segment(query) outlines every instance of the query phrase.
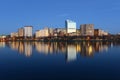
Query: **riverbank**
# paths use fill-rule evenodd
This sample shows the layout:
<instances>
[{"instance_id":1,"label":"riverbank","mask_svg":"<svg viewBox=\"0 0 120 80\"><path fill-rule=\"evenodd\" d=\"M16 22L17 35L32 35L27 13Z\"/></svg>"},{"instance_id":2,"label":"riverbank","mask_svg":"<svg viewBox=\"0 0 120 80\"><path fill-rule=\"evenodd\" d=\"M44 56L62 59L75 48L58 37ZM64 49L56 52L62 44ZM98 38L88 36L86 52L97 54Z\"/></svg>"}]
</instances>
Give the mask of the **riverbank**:
<instances>
[{"instance_id":1,"label":"riverbank","mask_svg":"<svg viewBox=\"0 0 120 80\"><path fill-rule=\"evenodd\" d=\"M12 40L0 41L1 42L120 42L120 40L61 40L55 39L57 40Z\"/></svg>"}]
</instances>

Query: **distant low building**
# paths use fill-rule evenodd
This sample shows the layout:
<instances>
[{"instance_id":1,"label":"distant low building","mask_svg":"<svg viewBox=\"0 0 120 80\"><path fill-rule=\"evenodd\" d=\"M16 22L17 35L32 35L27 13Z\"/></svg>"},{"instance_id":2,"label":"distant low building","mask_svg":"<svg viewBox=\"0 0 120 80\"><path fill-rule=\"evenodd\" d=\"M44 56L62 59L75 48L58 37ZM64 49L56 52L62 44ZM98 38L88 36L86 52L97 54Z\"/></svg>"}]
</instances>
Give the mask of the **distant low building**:
<instances>
[{"instance_id":1,"label":"distant low building","mask_svg":"<svg viewBox=\"0 0 120 80\"><path fill-rule=\"evenodd\" d=\"M7 37L6 35L0 35L0 42L4 42ZM1 48L1 44L0 46Z\"/></svg>"},{"instance_id":2,"label":"distant low building","mask_svg":"<svg viewBox=\"0 0 120 80\"><path fill-rule=\"evenodd\" d=\"M10 36L12 37L10 38L17 37L18 37L18 32L12 32Z\"/></svg>"},{"instance_id":3,"label":"distant low building","mask_svg":"<svg viewBox=\"0 0 120 80\"><path fill-rule=\"evenodd\" d=\"M103 31L100 29L95 29L94 32L94 36L103 36Z\"/></svg>"},{"instance_id":4,"label":"distant low building","mask_svg":"<svg viewBox=\"0 0 120 80\"><path fill-rule=\"evenodd\" d=\"M80 29L77 29L76 31L76 35L79 36L81 35L81 33Z\"/></svg>"},{"instance_id":5,"label":"distant low building","mask_svg":"<svg viewBox=\"0 0 120 80\"><path fill-rule=\"evenodd\" d=\"M76 36L77 35L76 32L74 33L69 33L68 36Z\"/></svg>"},{"instance_id":6,"label":"distant low building","mask_svg":"<svg viewBox=\"0 0 120 80\"><path fill-rule=\"evenodd\" d=\"M99 29L95 29L94 32L94 36L107 36L108 34L108 32L106 32L103 30Z\"/></svg>"},{"instance_id":7,"label":"distant low building","mask_svg":"<svg viewBox=\"0 0 120 80\"><path fill-rule=\"evenodd\" d=\"M64 28L57 28L55 29L54 30L54 37L55 35L58 36L64 36L66 33L66 29Z\"/></svg>"},{"instance_id":8,"label":"distant low building","mask_svg":"<svg viewBox=\"0 0 120 80\"><path fill-rule=\"evenodd\" d=\"M35 36L37 37L35 38L47 37L49 36L49 28L44 28L44 29L36 31Z\"/></svg>"},{"instance_id":9,"label":"distant low building","mask_svg":"<svg viewBox=\"0 0 120 80\"><path fill-rule=\"evenodd\" d=\"M2 39L8 37L5 35L0 35L0 39L1 37Z\"/></svg>"},{"instance_id":10,"label":"distant low building","mask_svg":"<svg viewBox=\"0 0 120 80\"><path fill-rule=\"evenodd\" d=\"M105 36L109 35L109 33L103 30L102 31L102 35Z\"/></svg>"}]
</instances>

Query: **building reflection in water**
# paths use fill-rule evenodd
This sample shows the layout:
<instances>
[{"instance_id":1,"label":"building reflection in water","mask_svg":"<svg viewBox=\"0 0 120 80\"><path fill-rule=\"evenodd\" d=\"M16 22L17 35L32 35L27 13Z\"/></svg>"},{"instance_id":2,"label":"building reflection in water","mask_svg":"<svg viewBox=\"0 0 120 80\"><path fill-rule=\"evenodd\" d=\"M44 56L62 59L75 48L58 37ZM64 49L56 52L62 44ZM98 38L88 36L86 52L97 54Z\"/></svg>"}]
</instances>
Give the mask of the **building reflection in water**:
<instances>
[{"instance_id":1,"label":"building reflection in water","mask_svg":"<svg viewBox=\"0 0 120 80\"><path fill-rule=\"evenodd\" d=\"M76 59L77 57L77 51L76 53L77 49L76 51L76 45L69 45L68 43L67 47L67 51L66 56L67 61L72 61Z\"/></svg>"},{"instance_id":2,"label":"building reflection in water","mask_svg":"<svg viewBox=\"0 0 120 80\"><path fill-rule=\"evenodd\" d=\"M94 47L96 52L99 52L108 51L108 48L111 43L108 43L96 42Z\"/></svg>"},{"instance_id":3,"label":"building reflection in water","mask_svg":"<svg viewBox=\"0 0 120 80\"><path fill-rule=\"evenodd\" d=\"M19 51L20 54L23 54L28 57L32 55L32 51L33 47L34 47L36 51L40 54L46 54L44 55L52 54L50 55L55 54L64 54L65 56L65 60L68 61L72 61L77 59L77 55L79 55L83 57L93 57L95 53L99 53L104 51L108 51L108 48L112 46L117 45L116 43L104 42L75 42L71 43L63 42L9 42L8 47L9 45L12 50L16 50ZM0 42L0 47L4 47L5 45L6 44L2 42L1 44Z\"/></svg>"},{"instance_id":4,"label":"building reflection in water","mask_svg":"<svg viewBox=\"0 0 120 80\"><path fill-rule=\"evenodd\" d=\"M95 49L94 51L93 44L92 46L90 42L83 42L81 45L81 53L80 51L81 56L93 56Z\"/></svg>"},{"instance_id":5,"label":"building reflection in water","mask_svg":"<svg viewBox=\"0 0 120 80\"><path fill-rule=\"evenodd\" d=\"M32 55L32 46L30 42L9 42L9 45L12 50L16 50L19 51L20 54L25 54L26 57L28 57Z\"/></svg>"},{"instance_id":6,"label":"building reflection in water","mask_svg":"<svg viewBox=\"0 0 120 80\"><path fill-rule=\"evenodd\" d=\"M17 42L10 42L10 46L12 50L18 50L19 43Z\"/></svg>"},{"instance_id":7,"label":"building reflection in water","mask_svg":"<svg viewBox=\"0 0 120 80\"><path fill-rule=\"evenodd\" d=\"M0 48L4 48L5 46L5 42L0 42Z\"/></svg>"},{"instance_id":8,"label":"building reflection in water","mask_svg":"<svg viewBox=\"0 0 120 80\"><path fill-rule=\"evenodd\" d=\"M24 44L25 43L21 42L20 41L18 49L19 53L22 53L20 54L24 53Z\"/></svg>"},{"instance_id":9,"label":"building reflection in water","mask_svg":"<svg viewBox=\"0 0 120 80\"><path fill-rule=\"evenodd\" d=\"M40 53L46 54L46 55L50 53L50 52L53 53L53 49L52 51L50 45L48 45L48 43L39 42L35 42L35 46L36 50Z\"/></svg>"},{"instance_id":10,"label":"building reflection in water","mask_svg":"<svg viewBox=\"0 0 120 80\"><path fill-rule=\"evenodd\" d=\"M65 46L66 42L65 44L63 43L51 42L53 43L48 42L44 43L45 42L35 42L35 46L36 50L40 53L47 54L45 55L50 54L55 54L62 53L66 53L66 48Z\"/></svg>"},{"instance_id":11,"label":"building reflection in water","mask_svg":"<svg viewBox=\"0 0 120 80\"><path fill-rule=\"evenodd\" d=\"M32 54L32 46L30 42L26 42L25 44L24 42L24 50L25 48L24 52L27 57L31 56Z\"/></svg>"}]
</instances>

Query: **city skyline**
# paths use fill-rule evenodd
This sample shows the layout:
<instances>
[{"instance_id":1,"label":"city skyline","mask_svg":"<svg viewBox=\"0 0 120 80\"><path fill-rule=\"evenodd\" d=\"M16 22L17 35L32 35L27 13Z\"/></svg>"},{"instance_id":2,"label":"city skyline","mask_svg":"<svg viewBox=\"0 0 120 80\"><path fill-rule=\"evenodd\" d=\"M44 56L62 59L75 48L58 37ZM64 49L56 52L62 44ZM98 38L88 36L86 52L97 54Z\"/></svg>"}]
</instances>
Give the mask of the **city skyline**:
<instances>
[{"instance_id":1,"label":"city skyline","mask_svg":"<svg viewBox=\"0 0 120 80\"><path fill-rule=\"evenodd\" d=\"M49 1L45 0L23 0L15 1L17 0L10 0L12 1L7 0L4 0L0 1L0 12L1 10L0 17L0 26L1 24L0 34L10 34L10 33L15 31L20 27L22 27L26 25L30 25L34 26L34 31L37 30L42 29L46 26L54 28L64 28L65 26L64 20L69 19L75 21L77 24L77 28L81 27L80 26L80 24L95 24L95 28L99 28L111 33L115 34L120 32L119 22L120 16L119 18L120 8L120 1L118 0L111 0L107 1L101 0L102 1L90 0L92 1L84 0L70 0L72 1L64 0L59 1L53 0ZM10 29L7 29L8 28Z\"/></svg>"}]
</instances>

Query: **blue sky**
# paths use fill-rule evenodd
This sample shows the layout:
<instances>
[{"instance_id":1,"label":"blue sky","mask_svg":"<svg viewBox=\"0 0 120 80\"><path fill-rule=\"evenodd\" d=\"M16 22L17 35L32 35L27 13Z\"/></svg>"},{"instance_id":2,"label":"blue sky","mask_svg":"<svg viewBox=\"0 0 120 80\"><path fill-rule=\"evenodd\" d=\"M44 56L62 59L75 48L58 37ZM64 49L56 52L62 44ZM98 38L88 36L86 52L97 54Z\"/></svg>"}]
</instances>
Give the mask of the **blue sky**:
<instances>
[{"instance_id":1,"label":"blue sky","mask_svg":"<svg viewBox=\"0 0 120 80\"><path fill-rule=\"evenodd\" d=\"M103 30L108 31L111 33L116 33L120 32L120 0L0 0L0 34L8 34L12 32L16 32L18 28L22 27L26 25L30 25L34 26L34 31L40 29L44 28L46 26L54 28L56 27L60 27L64 28L65 26L65 21L66 19L70 19L76 22L77 24L77 28L81 27L80 26L80 24L85 24L90 23L95 24L95 28L105 29Z\"/></svg>"}]
</instances>

